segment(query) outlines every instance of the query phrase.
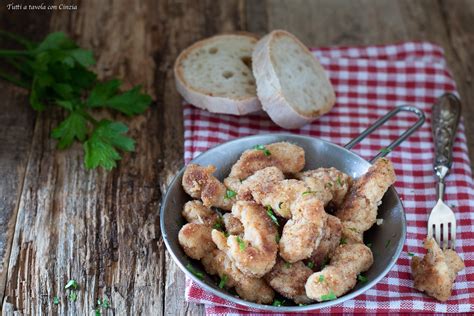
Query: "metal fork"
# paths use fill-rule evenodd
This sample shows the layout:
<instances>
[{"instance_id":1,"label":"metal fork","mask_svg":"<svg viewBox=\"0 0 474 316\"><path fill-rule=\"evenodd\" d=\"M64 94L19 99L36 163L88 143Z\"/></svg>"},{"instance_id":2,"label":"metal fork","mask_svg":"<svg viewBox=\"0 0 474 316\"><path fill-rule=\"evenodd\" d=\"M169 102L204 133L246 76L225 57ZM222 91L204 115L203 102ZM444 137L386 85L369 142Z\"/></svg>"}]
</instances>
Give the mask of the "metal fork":
<instances>
[{"instance_id":1,"label":"metal fork","mask_svg":"<svg viewBox=\"0 0 474 316\"><path fill-rule=\"evenodd\" d=\"M456 131L459 121L461 109L461 105L459 100L454 94L446 93L438 99L433 107L432 116L432 129L435 147L434 171L437 177L437 196L438 200L435 206L431 211L428 222L428 237L433 237L441 247L455 249L456 233L456 221L454 212L443 202L445 187L444 181L450 170L452 163L452 149Z\"/></svg>"}]
</instances>

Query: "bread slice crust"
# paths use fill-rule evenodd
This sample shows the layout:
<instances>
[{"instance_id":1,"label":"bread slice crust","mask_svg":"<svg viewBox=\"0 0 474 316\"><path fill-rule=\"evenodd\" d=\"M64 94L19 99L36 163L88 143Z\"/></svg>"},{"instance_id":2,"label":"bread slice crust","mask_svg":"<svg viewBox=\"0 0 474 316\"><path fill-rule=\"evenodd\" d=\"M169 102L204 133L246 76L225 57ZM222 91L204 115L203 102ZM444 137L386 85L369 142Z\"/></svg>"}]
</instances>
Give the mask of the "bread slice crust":
<instances>
[{"instance_id":1,"label":"bread slice crust","mask_svg":"<svg viewBox=\"0 0 474 316\"><path fill-rule=\"evenodd\" d=\"M257 94L263 108L274 122L280 126L289 129L299 128L313 121L322 115L330 111L335 103L335 94L332 86L323 68L305 45L292 34L283 30L275 30L263 37L256 45L252 54L253 72L256 79L257 87ZM298 105L286 93L276 69L278 66L275 56L274 48L275 42L283 38L289 38L295 47L304 53L310 68L317 72L318 81L318 85L321 89L318 93L318 98L312 100L313 104L311 109L305 111L301 111ZM312 58L307 58L308 54ZM296 91L292 93L300 93Z\"/></svg>"},{"instance_id":2,"label":"bread slice crust","mask_svg":"<svg viewBox=\"0 0 474 316\"><path fill-rule=\"evenodd\" d=\"M245 32L237 32L217 35L204 39L193 44L181 52L175 62L174 67L175 82L177 90L186 101L198 107L214 113L218 113L238 115L243 115L261 110L261 104L255 93L247 93L244 95L220 95L211 91L195 87L192 81L187 80L184 73L183 63L190 55L203 48L213 44L218 46L220 41L227 40L233 40L237 41L242 40L255 44L258 40L257 36L253 34ZM251 70L249 70L249 76L253 75ZM249 53L249 59L251 58L251 50ZM251 67L251 61L249 60L249 66Z\"/></svg>"}]
</instances>

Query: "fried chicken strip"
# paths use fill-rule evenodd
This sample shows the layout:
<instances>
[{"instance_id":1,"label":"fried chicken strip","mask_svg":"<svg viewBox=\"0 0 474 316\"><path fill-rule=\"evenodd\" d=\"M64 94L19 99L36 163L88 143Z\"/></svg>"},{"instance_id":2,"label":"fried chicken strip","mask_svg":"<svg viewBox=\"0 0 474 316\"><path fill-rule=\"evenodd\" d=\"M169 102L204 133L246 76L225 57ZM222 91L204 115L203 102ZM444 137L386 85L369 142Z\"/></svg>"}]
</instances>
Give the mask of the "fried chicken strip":
<instances>
[{"instance_id":1,"label":"fried chicken strip","mask_svg":"<svg viewBox=\"0 0 474 316\"><path fill-rule=\"evenodd\" d=\"M326 225L320 242L316 249L312 253L310 258L316 267L320 267L323 263L332 258L334 252L340 244L342 228L341 221L336 217L332 215L328 215Z\"/></svg>"},{"instance_id":2,"label":"fried chicken strip","mask_svg":"<svg viewBox=\"0 0 474 316\"><path fill-rule=\"evenodd\" d=\"M237 192L240 185L240 181L245 179L255 173L257 171L272 166L276 167L286 174L296 173L302 170L305 164L305 155L303 148L288 142L279 142L261 146L260 149L249 149L243 152L238 161L234 164L228 177L224 180L224 184L229 188Z\"/></svg>"},{"instance_id":3,"label":"fried chicken strip","mask_svg":"<svg viewBox=\"0 0 474 316\"><path fill-rule=\"evenodd\" d=\"M186 204L182 214L190 223L184 225L179 232L178 237L179 242L186 254L193 259L200 260L206 272L212 275L217 275L222 278L226 278L225 287L230 288L235 287L236 291L243 299L258 303L267 304L273 302L274 293L271 287L262 279L251 277L244 275L226 255L225 253L218 249L212 239L212 214L217 214L210 209L203 206L200 201L191 201Z\"/></svg>"},{"instance_id":4,"label":"fried chicken strip","mask_svg":"<svg viewBox=\"0 0 474 316\"><path fill-rule=\"evenodd\" d=\"M213 225L219 222L219 215L214 211L208 207L204 206L202 202L197 200L187 201L182 212L183 217L190 223L195 223L204 224L211 227Z\"/></svg>"},{"instance_id":5,"label":"fried chicken strip","mask_svg":"<svg viewBox=\"0 0 474 316\"><path fill-rule=\"evenodd\" d=\"M217 248L209 253L202 259L202 263L207 273L214 275L218 275L221 279L226 278L227 280L225 284L225 288L230 288L235 287L236 292L242 299L262 304L268 304L272 302L274 297L274 290L266 283L264 279L260 278L251 277L244 274L238 269L233 261L222 251Z\"/></svg>"},{"instance_id":6,"label":"fried chicken strip","mask_svg":"<svg viewBox=\"0 0 474 316\"><path fill-rule=\"evenodd\" d=\"M256 277L261 277L272 269L275 263L278 248L276 241L277 230L275 225L268 216L264 207L254 202L244 201L237 201L232 208L232 215L239 219L244 228L244 233L243 237L232 235L226 238L222 232L217 230L212 230L212 239L219 249L225 252L227 255L244 274Z\"/></svg>"},{"instance_id":7,"label":"fried chicken strip","mask_svg":"<svg viewBox=\"0 0 474 316\"><path fill-rule=\"evenodd\" d=\"M223 219L226 230L229 234L234 235L242 235L244 232L244 228L240 220L231 213L227 213L223 215Z\"/></svg>"},{"instance_id":8,"label":"fried chicken strip","mask_svg":"<svg viewBox=\"0 0 474 316\"><path fill-rule=\"evenodd\" d=\"M284 226L279 244L280 256L286 261L292 263L309 258L313 252L319 245L327 219L327 215L324 209L322 202L308 193L307 195L301 195L291 210L292 217Z\"/></svg>"},{"instance_id":9,"label":"fried chicken strip","mask_svg":"<svg viewBox=\"0 0 474 316\"><path fill-rule=\"evenodd\" d=\"M206 167L200 166L196 164L189 164L186 169L183 176L182 183L185 192L195 199L201 199L204 206L208 207L212 206L220 208L224 210L230 210L235 199L234 198L230 199L226 197L226 187L216 178L212 175L216 169L215 166L211 165Z\"/></svg>"},{"instance_id":10,"label":"fried chicken strip","mask_svg":"<svg viewBox=\"0 0 474 316\"><path fill-rule=\"evenodd\" d=\"M313 301L306 296L305 288L305 284L308 278L313 272L310 268L309 268L301 261L290 264L278 257L277 262L273 268L264 278L273 289L285 297L293 300L297 304L307 304Z\"/></svg>"},{"instance_id":11,"label":"fried chicken strip","mask_svg":"<svg viewBox=\"0 0 474 316\"><path fill-rule=\"evenodd\" d=\"M329 196L322 200L326 204L327 204L326 200L332 201L338 208L342 204L344 199L352 184L352 179L350 176L335 168L331 167L332 168L320 168L312 170L308 170L297 174L297 178L304 181L312 190L320 190Z\"/></svg>"},{"instance_id":12,"label":"fried chicken strip","mask_svg":"<svg viewBox=\"0 0 474 316\"><path fill-rule=\"evenodd\" d=\"M425 239L424 246L427 250L427 254L422 259L418 257L413 257L411 264L412 273L414 280L414 284L415 288L443 302L447 301L451 295L452 288L458 272L464 269L465 266L462 260L457 254L456 252L450 249L442 250L440 248L433 238Z\"/></svg>"},{"instance_id":13,"label":"fried chicken strip","mask_svg":"<svg viewBox=\"0 0 474 316\"><path fill-rule=\"evenodd\" d=\"M369 269L373 262L373 256L371 250L366 246L362 244L345 244L339 246L335 251L334 255L329 265L322 270L311 275L308 279L305 285L306 295L310 298L319 302L323 301L328 296L334 296L339 297L347 292L354 287L357 282L357 275Z\"/></svg>"},{"instance_id":14,"label":"fried chicken strip","mask_svg":"<svg viewBox=\"0 0 474 316\"><path fill-rule=\"evenodd\" d=\"M376 221L378 207L385 193L388 189L396 180L396 178L392 163L387 158L380 158L370 167L367 173L358 178L352 187L349 194L344 201L336 213L336 217L340 218L346 228L358 233L360 235L371 227ZM346 238L350 239L352 234Z\"/></svg>"}]
</instances>

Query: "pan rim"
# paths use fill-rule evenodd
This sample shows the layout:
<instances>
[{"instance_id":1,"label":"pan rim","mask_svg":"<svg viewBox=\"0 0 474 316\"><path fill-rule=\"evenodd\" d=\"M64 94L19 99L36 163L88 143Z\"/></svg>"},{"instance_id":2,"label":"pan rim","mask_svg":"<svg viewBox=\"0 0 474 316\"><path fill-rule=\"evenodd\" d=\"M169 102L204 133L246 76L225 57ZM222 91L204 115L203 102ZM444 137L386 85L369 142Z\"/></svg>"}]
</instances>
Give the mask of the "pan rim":
<instances>
[{"instance_id":1,"label":"pan rim","mask_svg":"<svg viewBox=\"0 0 474 316\"><path fill-rule=\"evenodd\" d=\"M168 239L164 222L165 206L170 194L170 189L182 176L185 170L187 163L175 174L173 179L168 186L167 190L161 202L160 211L160 227L162 238L169 253L182 272L205 290L210 292L221 298L244 307L267 311L278 312L300 312L317 310L337 305L358 296L362 294L380 282L392 269L402 252L406 239L407 226L405 209L402 200L393 185L388 189L394 191L397 202L401 204L401 211L402 215L401 219L402 225L402 229L396 250L389 263L380 274L360 288L350 292L334 300L301 306L277 306L253 303L231 295L213 288L190 272L178 258L172 249ZM348 155L353 155L365 161L370 165L372 164L362 157L352 151L341 146L323 139L306 135L299 135L288 133L263 133L233 139L229 141L216 145L201 153L190 161L188 164L193 162L211 150L215 150L239 141L263 137L287 137L290 143L291 139L298 138L312 141L316 140L321 141L331 146L335 146L345 151Z\"/></svg>"}]
</instances>

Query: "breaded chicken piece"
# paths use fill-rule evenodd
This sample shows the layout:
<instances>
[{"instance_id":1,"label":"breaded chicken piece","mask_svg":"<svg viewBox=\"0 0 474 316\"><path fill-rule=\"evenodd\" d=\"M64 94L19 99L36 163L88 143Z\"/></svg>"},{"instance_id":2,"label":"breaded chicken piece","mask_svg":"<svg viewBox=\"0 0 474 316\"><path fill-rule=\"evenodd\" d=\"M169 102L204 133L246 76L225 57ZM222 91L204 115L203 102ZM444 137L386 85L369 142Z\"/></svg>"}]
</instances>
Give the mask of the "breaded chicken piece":
<instances>
[{"instance_id":1,"label":"breaded chicken piece","mask_svg":"<svg viewBox=\"0 0 474 316\"><path fill-rule=\"evenodd\" d=\"M229 199L226 195L227 189L219 180L212 175L216 169L215 166L211 165L207 167L200 166L196 164L189 164L186 168L183 176L182 183L184 190L193 198L202 200L204 206L209 207L214 206L226 210L230 210L235 199L233 198Z\"/></svg>"},{"instance_id":2,"label":"breaded chicken piece","mask_svg":"<svg viewBox=\"0 0 474 316\"><path fill-rule=\"evenodd\" d=\"M433 238L425 239L424 246L427 250L427 254L422 259L418 257L413 257L411 264L412 273L414 280L414 284L415 288L443 302L447 301L451 295L452 287L458 272L464 269L465 266L462 260L455 251L449 249L442 251Z\"/></svg>"},{"instance_id":3,"label":"breaded chicken piece","mask_svg":"<svg viewBox=\"0 0 474 316\"><path fill-rule=\"evenodd\" d=\"M366 173L356 180L351 189L349 194L344 201L341 207L337 210L336 215L341 221L345 223L348 228L355 232L362 233L368 230L376 221L378 207L385 193L388 189L396 180L396 178L392 163L387 158L380 158L372 165Z\"/></svg>"},{"instance_id":4,"label":"breaded chicken piece","mask_svg":"<svg viewBox=\"0 0 474 316\"><path fill-rule=\"evenodd\" d=\"M190 223L195 223L204 224L210 226L212 226L220 221L219 214L214 211L208 207L204 206L202 202L197 200L187 201L182 212L183 217Z\"/></svg>"},{"instance_id":5,"label":"breaded chicken piece","mask_svg":"<svg viewBox=\"0 0 474 316\"><path fill-rule=\"evenodd\" d=\"M226 230L229 234L234 235L242 235L244 232L244 228L240 220L231 213L227 213L223 215L223 219Z\"/></svg>"},{"instance_id":6,"label":"breaded chicken piece","mask_svg":"<svg viewBox=\"0 0 474 316\"><path fill-rule=\"evenodd\" d=\"M220 251L212 240L212 226L211 228L212 221L203 221L204 223L191 222L182 227L178 235L179 242L186 254L193 259L200 260L206 272L212 275L217 275L222 278L226 277L225 287L230 288L235 287L237 292L243 299L258 303L267 304L273 302L274 292L264 280L244 275L226 255L224 252ZM186 212L187 219L200 221L200 218L194 215L192 210L201 210L198 203L190 203ZM198 205L198 208L192 207Z\"/></svg>"},{"instance_id":7,"label":"breaded chicken piece","mask_svg":"<svg viewBox=\"0 0 474 316\"><path fill-rule=\"evenodd\" d=\"M242 273L225 253L218 249L215 250L208 253L201 261L207 273L214 275L218 275L221 279L226 278L225 287L230 288L235 287L235 290L242 299L262 304L268 304L272 302L274 297L274 292L270 286L261 278L250 277Z\"/></svg>"},{"instance_id":8,"label":"breaded chicken piece","mask_svg":"<svg viewBox=\"0 0 474 316\"><path fill-rule=\"evenodd\" d=\"M277 262L271 271L265 275L265 279L272 288L286 298L292 299L297 304L307 304L313 301L306 296L305 287L305 283L313 271L309 268L301 261L290 264L278 257Z\"/></svg>"},{"instance_id":9,"label":"breaded chicken piece","mask_svg":"<svg viewBox=\"0 0 474 316\"><path fill-rule=\"evenodd\" d=\"M310 259L316 267L319 267L325 262L329 259L331 259L335 250L339 246L341 238L342 228L341 221L336 217L332 215L328 215L326 225L323 234L322 238L318 246L313 252Z\"/></svg>"},{"instance_id":10,"label":"breaded chicken piece","mask_svg":"<svg viewBox=\"0 0 474 316\"><path fill-rule=\"evenodd\" d=\"M311 275L305 284L306 294L309 298L313 299L319 302L323 301L327 297L335 296L339 297L347 292L355 286L357 282L357 275L362 272L367 271L373 263L373 256L370 248L362 244L344 244L337 248L331 261L324 269Z\"/></svg>"},{"instance_id":11,"label":"breaded chicken piece","mask_svg":"<svg viewBox=\"0 0 474 316\"><path fill-rule=\"evenodd\" d=\"M232 214L241 221L244 228L244 233L243 237L232 235L226 238L222 232L217 230L212 230L212 239L219 249L225 252L228 256L244 274L255 277L261 277L272 269L275 263L277 254L278 247L276 241L277 230L275 225L267 214L264 207L254 202L244 201L237 201L232 208Z\"/></svg>"},{"instance_id":12,"label":"breaded chicken piece","mask_svg":"<svg viewBox=\"0 0 474 316\"><path fill-rule=\"evenodd\" d=\"M183 249L188 256L194 259L199 260L201 259L212 250L216 249L216 246L211 237L212 228L208 226L202 224L194 223L186 223L180 230L178 236L178 240Z\"/></svg>"},{"instance_id":13,"label":"breaded chicken piece","mask_svg":"<svg viewBox=\"0 0 474 316\"><path fill-rule=\"evenodd\" d=\"M319 245L327 219L327 214L321 201L315 197L308 194L302 194L297 200L291 211L291 219L287 221L283 229L279 245L280 256L286 261L292 263L309 258L313 252Z\"/></svg>"},{"instance_id":14,"label":"breaded chicken piece","mask_svg":"<svg viewBox=\"0 0 474 316\"><path fill-rule=\"evenodd\" d=\"M275 213L280 216L286 218L291 218L291 207L299 196L301 196L304 192L309 191L308 187L301 181L292 179L286 180L284 179L284 175L277 167L269 167L258 171L244 181L238 192L238 200L254 200L259 204L272 207Z\"/></svg>"},{"instance_id":15,"label":"breaded chicken piece","mask_svg":"<svg viewBox=\"0 0 474 316\"><path fill-rule=\"evenodd\" d=\"M305 164L305 154L303 148L288 142L279 142L270 144L264 146L260 145L259 149L249 149L243 152L238 161L234 164L228 177L223 181L228 188L238 192L240 180L243 180L255 173L257 171L272 166L276 167L286 174L291 174L296 173L302 170Z\"/></svg>"},{"instance_id":16,"label":"breaded chicken piece","mask_svg":"<svg viewBox=\"0 0 474 316\"><path fill-rule=\"evenodd\" d=\"M331 167L332 168L320 168L312 170L308 170L297 174L296 177L301 180L305 181L310 187L313 187L320 189L321 186L330 193L330 200L338 207L343 203L344 199L350 188L352 183L352 179L350 176L335 168Z\"/></svg>"}]
</instances>

